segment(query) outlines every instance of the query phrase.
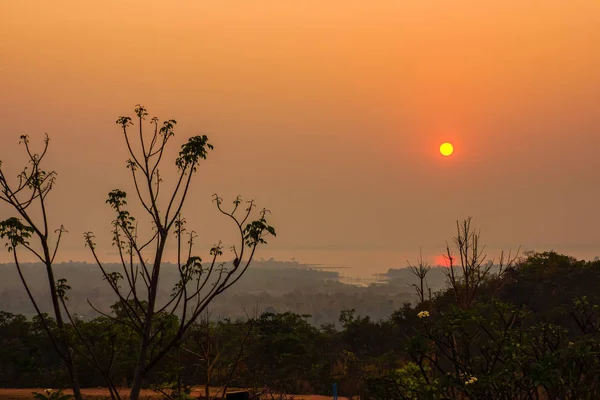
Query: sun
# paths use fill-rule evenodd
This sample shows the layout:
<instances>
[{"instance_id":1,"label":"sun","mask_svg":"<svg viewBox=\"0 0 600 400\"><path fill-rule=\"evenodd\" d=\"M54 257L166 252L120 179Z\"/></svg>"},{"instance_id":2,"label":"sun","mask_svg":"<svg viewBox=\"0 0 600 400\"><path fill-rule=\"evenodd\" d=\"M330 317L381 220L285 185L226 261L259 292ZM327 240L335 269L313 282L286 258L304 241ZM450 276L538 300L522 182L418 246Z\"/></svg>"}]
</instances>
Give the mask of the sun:
<instances>
[{"instance_id":1,"label":"sun","mask_svg":"<svg viewBox=\"0 0 600 400\"><path fill-rule=\"evenodd\" d=\"M444 156L446 157L452 155L454 151L453 145L451 143L445 142L440 147L440 153Z\"/></svg>"}]
</instances>

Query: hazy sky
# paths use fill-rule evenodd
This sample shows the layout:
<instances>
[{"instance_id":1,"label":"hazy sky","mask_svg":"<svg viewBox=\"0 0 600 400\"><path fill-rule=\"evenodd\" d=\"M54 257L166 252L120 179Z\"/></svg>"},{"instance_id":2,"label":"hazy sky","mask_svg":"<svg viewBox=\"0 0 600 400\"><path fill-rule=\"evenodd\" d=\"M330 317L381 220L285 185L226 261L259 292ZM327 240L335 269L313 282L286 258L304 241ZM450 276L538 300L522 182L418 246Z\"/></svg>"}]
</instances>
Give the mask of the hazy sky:
<instances>
[{"instance_id":1,"label":"hazy sky","mask_svg":"<svg viewBox=\"0 0 600 400\"><path fill-rule=\"evenodd\" d=\"M348 263L380 254L379 268L401 265L421 247L428 256L439 253L455 231L454 221L472 215L490 248L555 249L586 257L600 254L600 3L596 0L492 1L429 0L229 1L65 1L1 0L0 5L0 160L15 173L24 160L17 138L24 132L40 142L46 131L52 139L48 165L60 174L51 202L53 225L65 224L70 233L63 246L62 259L84 259L82 232L93 230L107 253L113 251L107 238L112 214L104 202L107 192L116 187L130 190L123 137L114 122L119 115L132 115L135 104L143 103L155 117L178 119L173 152L189 136L205 132L216 147L196 178L185 213L206 248L219 238L230 239L231 225L214 211L210 196L216 192L228 199L239 193L273 210L272 221L280 234L258 256L296 257L301 260ZM456 151L451 158L442 158L437 150L441 141L453 141ZM0 204L0 218L9 216L7 208Z\"/></svg>"}]
</instances>

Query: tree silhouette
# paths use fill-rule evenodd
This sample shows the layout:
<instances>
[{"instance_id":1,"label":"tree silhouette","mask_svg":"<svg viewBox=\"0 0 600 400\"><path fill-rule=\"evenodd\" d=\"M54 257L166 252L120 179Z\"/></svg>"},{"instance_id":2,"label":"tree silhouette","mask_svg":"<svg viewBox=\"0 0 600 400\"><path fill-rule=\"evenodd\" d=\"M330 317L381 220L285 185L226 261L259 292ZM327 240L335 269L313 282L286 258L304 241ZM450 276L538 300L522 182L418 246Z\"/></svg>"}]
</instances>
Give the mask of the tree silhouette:
<instances>
[{"instance_id":1,"label":"tree silhouette","mask_svg":"<svg viewBox=\"0 0 600 400\"><path fill-rule=\"evenodd\" d=\"M73 350L69 342L65 324L60 307L60 300L69 288L66 279L56 280L53 268L53 264L58 251L62 235L67 232L62 225L54 232L56 236L52 237L49 225L46 198L52 190L56 179L56 172L44 170L42 164L48 149L50 140L47 134L44 140L44 147L42 153L35 153L30 146L29 136L22 134L20 142L25 148L29 163L17 176L16 182L10 182L0 161L0 199L10 206L15 215L0 223L0 237L7 240L6 246L12 254L20 279L48 337L67 370L71 380L71 384L76 400L82 400L74 360ZM34 297L23 274L19 257L21 247L32 254L45 266L50 295L57 327L57 332L51 329L45 315L39 310L39 300Z\"/></svg>"},{"instance_id":2,"label":"tree silhouette","mask_svg":"<svg viewBox=\"0 0 600 400\"><path fill-rule=\"evenodd\" d=\"M152 232L143 239L136 220L127 209L128 197L127 192L117 189L110 191L107 202L116 214L113 224L113 244L118 250L123 272L108 272L98 255L93 233L85 232L85 241L104 277L120 302L125 317L119 321L132 327L141 339L130 394L130 400L137 400L145 377L171 350L180 344L185 334L214 298L236 283L247 270L259 245L266 243L265 236L275 235L275 229L267 223L268 210L262 210L256 220L248 222L255 206L254 201L248 201L244 211L240 212L243 201L240 196L235 199L231 210L226 210L220 197L214 194L214 201L218 210L233 222L234 228L239 234L239 243L230 248L235 258L231 267L218 259L223 253L222 243L215 244L210 251L210 259L205 263L194 252L195 231L186 231L182 210L188 196L190 186L201 160L205 160L212 147L205 135L193 136L183 145L175 162L178 175L174 190L167 195L167 208L161 209L158 198L162 198L160 167L167 143L174 135L175 120L166 120L160 126L157 118L151 118L152 133L147 138L142 126L148 114L143 106L137 105L135 109L139 131L139 146L142 151L134 152L132 136L129 131L133 123L130 117L121 117L115 122L121 127L130 157L126 165L130 171L138 200L147 214L152 225ZM169 239L174 236L177 243L177 266L180 279L172 289L170 299L163 304L157 304L157 298L165 247ZM173 332L167 332L157 319L158 314L174 315L180 313L177 326Z\"/></svg>"}]
</instances>

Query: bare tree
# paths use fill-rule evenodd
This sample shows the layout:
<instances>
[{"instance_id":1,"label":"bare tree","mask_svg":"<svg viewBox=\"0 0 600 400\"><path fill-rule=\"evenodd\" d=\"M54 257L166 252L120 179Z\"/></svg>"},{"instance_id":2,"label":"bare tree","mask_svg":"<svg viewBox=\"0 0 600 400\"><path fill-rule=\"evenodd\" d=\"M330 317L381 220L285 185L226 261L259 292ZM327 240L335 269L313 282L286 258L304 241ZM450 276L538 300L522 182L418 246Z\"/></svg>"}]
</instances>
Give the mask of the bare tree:
<instances>
[{"instance_id":1,"label":"bare tree","mask_svg":"<svg viewBox=\"0 0 600 400\"><path fill-rule=\"evenodd\" d=\"M427 285L426 277L431 268L428 263L424 262L422 254L422 250L420 250L419 258L416 265L412 265L409 261L407 261L409 269L417 278L419 280L419 284L412 284L416 291L419 298L420 305L425 302L425 289L429 289Z\"/></svg>"},{"instance_id":2,"label":"bare tree","mask_svg":"<svg viewBox=\"0 0 600 400\"><path fill-rule=\"evenodd\" d=\"M474 301L478 291L483 284L488 281L492 274L492 269L494 266L494 260L487 262L487 255L485 252L485 245L480 244L481 235L479 230L474 230L471 226L472 217L469 217L461 222L457 221L457 235L454 239L454 243L458 254L458 265L455 261L456 257L453 256L449 245L446 246L446 258L448 262L448 268L446 275L449 283L454 293L457 304L461 309L468 309ZM507 257L502 251L497 266L499 270L495 273L498 277L502 276L508 268L514 264L518 256L518 249L516 254L513 258L510 251Z\"/></svg>"},{"instance_id":3,"label":"bare tree","mask_svg":"<svg viewBox=\"0 0 600 400\"><path fill-rule=\"evenodd\" d=\"M218 210L230 220L239 235L239 243L231 248L234 258L232 265L218 261L223 252L223 247L220 242L211 248L209 261L205 262L193 253L194 240L196 236L194 231L187 232L181 212L188 195L192 179L202 159L206 159L209 150L214 149L205 135L192 137L183 145L175 162L178 175L174 189L166 195L166 209L158 205L163 197L161 176L159 167L167 144L174 134L175 120L166 120L160 126L157 118L151 118L152 133L148 135L144 132L143 124L148 114L145 108L139 105L135 109L139 129L138 138L140 151L134 151L133 136L129 130L133 124L131 117L120 117L117 122L121 127L130 158L127 162L139 202L147 214L152 225L152 232L142 239L142 233L138 231L136 219L127 210L127 193L117 189L110 192L107 201L117 215L113 223L113 243L118 250L123 272L108 272L98 255L93 233L85 232L85 241L104 277L122 305L126 317L121 322L133 328L140 338L140 342L130 394L130 400L137 400L145 377L169 352L180 344L185 334L214 298L236 283L247 270L251 263L258 245L266 243L265 236L275 235L275 230L266 221L268 210L262 210L257 220L248 222L255 206L254 201L248 201L244 211L240 211L243 200L239 197L234 200L232 209L226 210L220 197L213 195ZM172 290L170 299L163 304L156 304L165 248L168 241L174 235L177 246L177 266L180 278ZM178 326L174 334L167 336L164 328L157 320L157 315L178 315Z\"/></svg>"},{"instance_id":4,"label":"bare tree","mask_svg":"<svg viewBox=\"0 0 600 400\"><path fill-rule=\"evenodd\" d=\"M224 399L230 385L238 375L240 363L247 357L247 342L255 327L257 319L256 315L251 319L247 314L247 321L238 342L228 342L225 338L219 337L217 330L218 325L211 321L210 313L206 312L199 319L194 328L202 335L196 342L198 349L194 348L182 347L182 350L192 355L198 359L200 369L202 370L204 383L204 395L206 400L219 399ZM212 397L210 394L210 385L214 383L215 376L220 380L220 388ZM231 353L228 359L226 353Z\"/></svg>"},{"instance_id":5,"label":"bare tree","mask_svg":"<svg viewBox=\"0 0 600 400\"><path fill-rule=\"evenodd\" d=\"M56 172L43 170L42 164L49 146L49 136L45 136L43 152L37 154L31 149L28 135L22 135L20 143L24 145L29 163L17 176L16 181L10 183L0 161L0 199L10 206L16 215L0 223L0 237L7 239L7 248L12 254L20 279L50 341L67 370L76 400L82 400L74 358L73 349L69 344L66 325L60 307L60 300L69 288L66 279L56 280L53 268L53 263L57 254L62 236L66 231L62 225L51 234L46 199L53 187L56 179ZM39 306L39 300L34 297L21 268L20 253L20 246L32 254L45 266L52 307L58 332L53 332ZM36 243L29 243L34 238Z\"/></svg>"}]
</instances>

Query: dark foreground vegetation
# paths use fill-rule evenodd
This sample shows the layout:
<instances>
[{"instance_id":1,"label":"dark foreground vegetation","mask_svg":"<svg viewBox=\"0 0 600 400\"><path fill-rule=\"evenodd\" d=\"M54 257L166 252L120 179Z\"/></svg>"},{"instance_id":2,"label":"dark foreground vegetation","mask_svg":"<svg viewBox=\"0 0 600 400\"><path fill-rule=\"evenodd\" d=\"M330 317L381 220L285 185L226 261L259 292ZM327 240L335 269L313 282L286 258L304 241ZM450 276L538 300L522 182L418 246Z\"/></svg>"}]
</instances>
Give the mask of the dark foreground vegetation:
<instances>
[{"instance_id":1,"label":"dark foreground vegetation","mask_svg":"<svg viewBox=\"0 0 600 400\"><path fill-rule=\"evenodd\" d=\"M162 390L165 395L182 398L190 387L200 385L253 388L255 392L269 393L275 396L286 393L312 393L331 394L331 385L337 382L340 395L374 399L592 399L600 396L600 276L600 262L586 262L549 252L530 254L505 267L499 274L465 277L472 273L485 273L482 266L475 265L463 275L461 266L457 267L455 283L449 274L449 287L425 299L414 308L408 304L380 322L361 316L350 310L341 313L337 327L328 324L317 328L307 322L307 316L290 313L251 315L247 319L211 321L205 316L197 320L181 345L175 348L145 380L145 386ZM7 387L68 387L69 380L38 318L28 319L20 315L0 313L0 385ZM122 307L115 305L111 316L76 322L77 327L88 337L92 352L100 363L109 366L114 381L124 386L130 385L140 338L124 321ZM104 386L104 378L84 359L76 359L81 387ZM176 316L157 315L161 324L169 328L153 339L157 348L175 334L178 323ZM89 349L75 348L74 353L87 354ZM69 333L77 344L73 327L69 326Z\"/></svg>"}]
</instances>

